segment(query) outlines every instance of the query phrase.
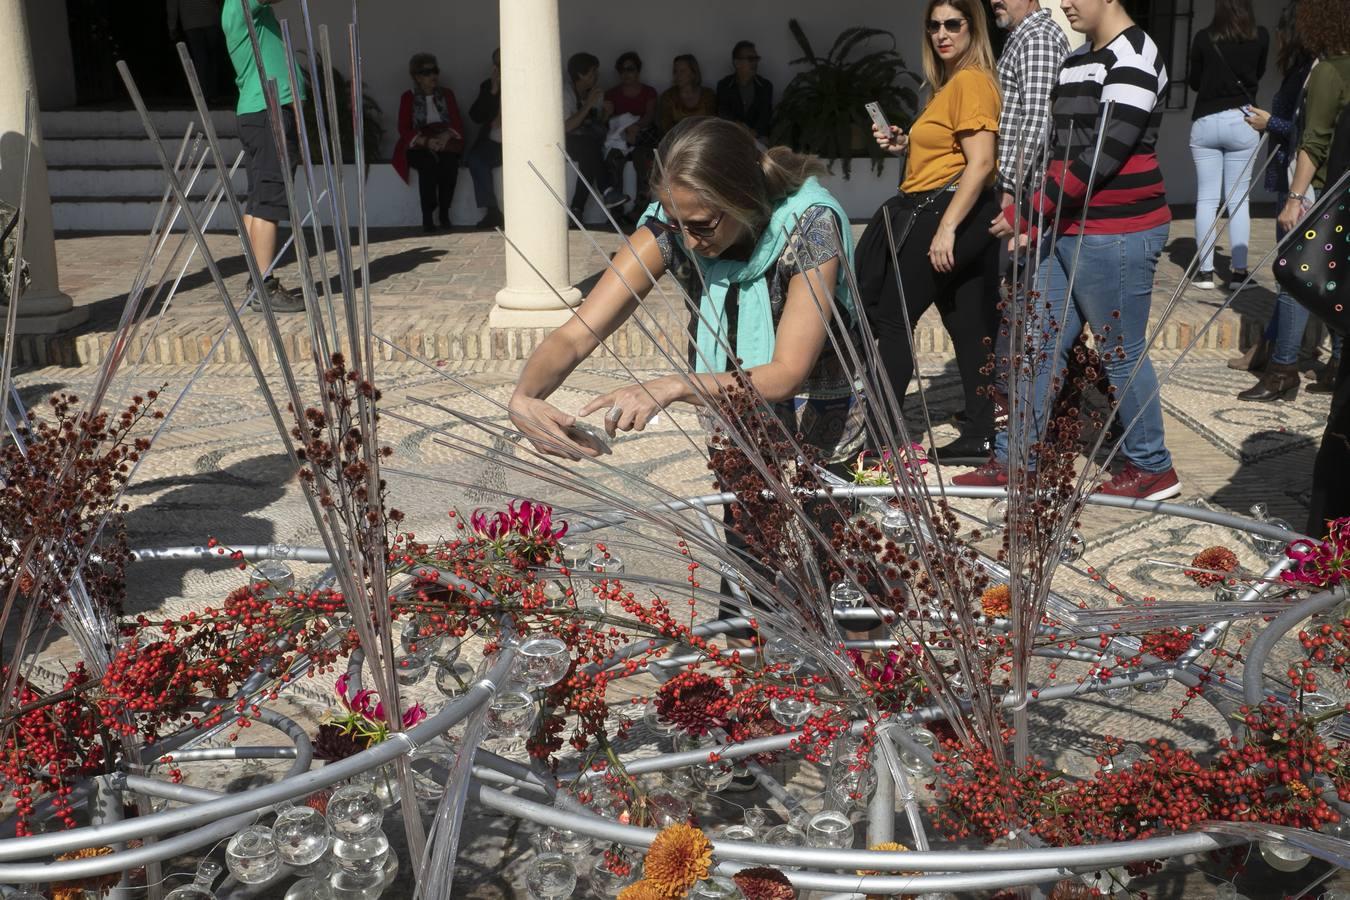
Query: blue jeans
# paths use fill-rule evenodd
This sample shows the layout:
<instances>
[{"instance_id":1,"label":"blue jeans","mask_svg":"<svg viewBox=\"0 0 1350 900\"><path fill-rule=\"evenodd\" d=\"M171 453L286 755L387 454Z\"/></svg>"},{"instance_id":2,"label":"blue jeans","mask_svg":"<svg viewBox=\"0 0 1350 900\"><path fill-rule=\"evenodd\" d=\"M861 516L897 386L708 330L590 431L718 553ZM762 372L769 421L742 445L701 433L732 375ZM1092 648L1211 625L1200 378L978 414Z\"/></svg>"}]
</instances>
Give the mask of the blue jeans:
<instances>
[{"instance_id":1,"label":"blue jeans","mask_svg":"<svg viewBox=\"0 0 1350 900\"><path fill-rule=\"evenodd\" d=\"M1070 270L1076 267L1072 301L1067 306L1062 327L1041 334L1043 345L1057 340L1057 351L1038 365L1033 396L1022 378L1019 399L1032 414L1021 422L1021 428L1034 424L1037 433L1027 435L1028 442L1038 439L1047 424L1053 399L1048 396L1052 379L1059 380L1064 374L1068 351L1086 323L1096 335L1105 337L1098 342L1118 404L1114 415L1121 428L1126 428L1122 451L1126 459L1145 472L1155 473L1169 469L1173 462L1164 442L1164 427L1156 374L1145 351L1155 269L1168 237L1168 224L1145 231L1125 234L1060 236L1051 255L1043 260L1036 280L1043 293L1039 306L1058 322L1064 310ZM1008 462L1008 438L1006 430L995 437L996 459ZM1126 388L1137 363L1140 370Z\"/></svg>"},{"instance_id":2,"label":"blue jeans","mask_svg":"<svg viewBox=\"0 0 1350 900\"><path fill-rule=\"evenodd\" d=\"M1220 204L1227 202L1232 269L1246 271L1251 228L1247 194L1252 174L1254 152L1259 142L1259 135L1246 124L1241 109L1231 109L1203 117L1193 122L1190 143L1197 173L1197 189L1195 229L1200 259L1199 271L1213 271L1216 234L1205 239L1216 220Z\"/></svg>"},{"instance_id":3,"label":"blue jeans","mask_svg":"<svg viewBox=\"0 0 1350 900\"><path fill-rule=\"evenodd\" d=\"M500 210L500 205L496 196L494 180L494 169L502 165L502 144L483 136L470 149L467 156L467 161L475 191L476 207L492 210Z\"/></svg>"}]
</instances>

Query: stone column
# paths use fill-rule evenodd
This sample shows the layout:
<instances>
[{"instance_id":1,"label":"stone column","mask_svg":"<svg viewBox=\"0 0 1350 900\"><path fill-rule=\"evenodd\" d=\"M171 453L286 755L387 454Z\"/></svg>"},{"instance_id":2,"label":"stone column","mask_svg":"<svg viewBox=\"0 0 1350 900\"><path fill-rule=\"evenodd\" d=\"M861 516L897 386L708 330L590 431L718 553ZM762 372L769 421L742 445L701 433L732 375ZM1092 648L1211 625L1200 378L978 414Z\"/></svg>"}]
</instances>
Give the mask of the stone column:
<instances>
[{"instance_id":1,"label":"stone column","mask_svg":"<svg viewBox=\"0 0 1350 900\"><path fill-rule=\"evenodd\" d=\"M510 246L506 247L506 286L498 292L488 321L491 327L554 327L571 317L567 307L577 305L581 294L569 284L567 212L530 167L531 162L558 196L566 198L565 163L558 148L563 144L562 79L558 0L500 0L501 83L503 147L503 204L507 236L543 275L542 281Z\"/></svg>"},{"instance_id":2,"label":"stone column","mask_svg":"<svg viewBox=\"0 0 1350 900\"><path fill-rule=\"evenodd\" d=\"M84 308L73 308L71 298L60 291L47 174L40 136L40 121L35 121L29 139L33 144L26 201L24 245L21 249L32 280L21 293L17 321L17 333L51 333L67 329L85 321L89 312ZM25 149L25 95L30 91L37 95L32 51L23 0L0 0L0 197L14 207L19 204ZM0 314L8 314L6 307L0 307Z\"/></svg>"}]
</instances>

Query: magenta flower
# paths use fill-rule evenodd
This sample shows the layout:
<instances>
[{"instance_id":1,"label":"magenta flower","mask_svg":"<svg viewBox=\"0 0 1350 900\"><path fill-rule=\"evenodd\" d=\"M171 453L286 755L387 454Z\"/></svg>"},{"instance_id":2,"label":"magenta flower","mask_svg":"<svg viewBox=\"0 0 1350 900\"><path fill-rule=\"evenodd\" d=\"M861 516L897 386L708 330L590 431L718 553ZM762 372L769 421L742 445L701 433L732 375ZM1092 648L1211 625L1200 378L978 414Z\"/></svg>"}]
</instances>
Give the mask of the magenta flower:
<instances>
[{"instance_id":1,"label":"magenta flower","mask_svg":"<svg viewBox=\"0 0 1350 900\"><path fill-rule=\"evenodd\" d=\"M1324 589L1332 587L1347 579L1350 574L1350 517L1332 520L1328 526L1328 535L1324 541L1298 540L1291 543L1286 549L1286 556L1295 563L1282 574L1282 581L1312 589Z\"/></svg>"},{"instance_id":2,"label":"magenta flower","mask_svg":"<svg viewBox=\"0 0 1350 900\"><path fill-rule=\"evenodd\" d=\"M402 714L402 722L404 728L410 728L427 718L428 714L425 708L420 704L414 704Z\"/></svg>"},{"instance_id":3,"label":"magenta flower","mask_svg":"<svg viewBox=\"0 0 1350 900\"><path fill-rule=\"evenodd\" d=\"M509 543L523 555L538 559L547 558L556 544L568 531L568 524L562 521L556 528L553 521L553 508L549 505L527 500L510 502L506 511L487 512L481 509L475 510L470 517L470 524L476 534L490 542L504 544Z\"/></svg>"}]
</instances>

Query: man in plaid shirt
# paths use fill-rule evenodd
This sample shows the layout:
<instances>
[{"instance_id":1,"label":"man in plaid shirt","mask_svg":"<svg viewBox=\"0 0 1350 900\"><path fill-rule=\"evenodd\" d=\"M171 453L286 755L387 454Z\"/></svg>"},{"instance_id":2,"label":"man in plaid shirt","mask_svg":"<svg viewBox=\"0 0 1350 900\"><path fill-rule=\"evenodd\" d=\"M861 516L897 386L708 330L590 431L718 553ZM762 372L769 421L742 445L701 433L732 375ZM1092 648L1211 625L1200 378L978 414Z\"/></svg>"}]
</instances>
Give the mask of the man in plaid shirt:
<instances>
[{"instance_id":1,"label":"man in plaid shirt","mask_svg":"<svg viewBox=\"0 0 1350 900\"><path fill-rule=\"evenodd\" d=\"M1070 49L1066 36L1047 9L1043 9L1039 0L992 0L991 4L997 25L1010 33L998 63L997 72L1003 96L1003 105L1000 118L997 186L1005 208L1038 185L1044 166L1042 154L1048 131L1051 92L1057 82L1059 70Z\"/></svg>"}]
</instances>

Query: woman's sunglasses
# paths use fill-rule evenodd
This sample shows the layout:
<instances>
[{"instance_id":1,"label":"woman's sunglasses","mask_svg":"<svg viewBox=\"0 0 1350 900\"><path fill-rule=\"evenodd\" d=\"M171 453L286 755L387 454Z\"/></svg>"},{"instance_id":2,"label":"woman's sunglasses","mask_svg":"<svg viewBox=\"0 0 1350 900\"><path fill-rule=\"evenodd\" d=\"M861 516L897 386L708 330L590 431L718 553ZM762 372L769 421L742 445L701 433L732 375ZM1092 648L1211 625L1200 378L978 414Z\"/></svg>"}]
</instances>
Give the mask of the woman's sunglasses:
<instances>
[{"instance_id":1,"label":"woman's sunglasses","mask_svg":"<svg viewBox=\"0 0 1350 900\"><path fill-rule=\"evenodd\" d=\"M631 65L626 65L619 68L618 70L621 74L634 73L640 72L640 70L637 66Z\"/></svg>"},{"instance_id":2,"label":"woman's sunglasses","mask_svg":"<svg viewBox=\"0 0 1350 900\"><path fill-rule=\"evenodd\" d=\"M944 20L929 20L926 27L928 35L937 35L941 30L945 30L948 34L958 34L964 29L966 22L966 18L953 18Z\"/></svg>"},{"instance_id":3,"label":"woman's sunglasses","mask_svg":"<svg viewBox=\"0 0 1350 900\"><path fill-rule=\"evenodd\" d=\"M688 223L681 224L662 221L655 219L651 219L652 226L662 231L672 234L678 234L682 232L694 238L706 240L713 237L725 216L725 211L715 219L706 223L698 223L694 224Z\"/></svg>"},{"instance_id":4,"label":"woman's sunglasses","mask_svg":"<svg viewBox=\"0 0 1350 900\"><path fill-rule=\"evenodd\" d=\"M425 68L419 69L416 73L417 75L422 76L439 75L439 68L435 67L431 67L429 68Z\"/></svg>"}]
</instances>

